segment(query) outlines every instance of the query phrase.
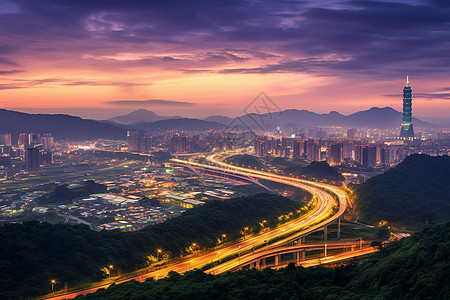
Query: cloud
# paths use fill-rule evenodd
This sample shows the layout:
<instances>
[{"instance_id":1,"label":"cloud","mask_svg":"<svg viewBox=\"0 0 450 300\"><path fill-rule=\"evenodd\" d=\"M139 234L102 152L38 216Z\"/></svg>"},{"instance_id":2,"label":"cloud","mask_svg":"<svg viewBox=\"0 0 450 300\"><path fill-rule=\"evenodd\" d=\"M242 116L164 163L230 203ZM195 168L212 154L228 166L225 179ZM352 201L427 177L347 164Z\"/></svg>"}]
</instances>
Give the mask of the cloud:
<instances>
[{"instance_id":1,"label":"cloud","mask_svg":"<svg viewBox=\"0 0 450 300\"><path fill-rule=\"evenodd\" d=\"M0 57L0 65L15 66L19 66L18 64L4 57ZM1 37L0 40L1 42Z\"/></svg>"},{"instance_id":2,"label":"cloud","mask_svg":"<svg viewBox=\"0 0 450 300\"><path fill-rule=\"evenodd\" d=\"M100 65L111 72L117 71L114 63L127 67L159 68L191 72L215 69L224 74L235 73L301 73L330 74L349 73L359 77L361 73L385 79L409 72L429 74L448 70L450 66L450 32L447 27L450 22L450 7L445 0L413 1L332 1L300 1L284 0L246 1L192 0L187 6L185 0L150 1L132 0L127 1L91 0L66 1L54 0L41 0L38 4L25 0L17 0L14 4L18 7L17 12L3 15L0 21L0 44L8 45L2 55L21 54L13 57L19 61L22 55L34 56L38 60L51 61L55 55L62 61L66 60L70 69L72 62L96 69ZM145 58L125 61L104 60L122 53L136 53Z\"/></svg>"},{"instance_id":3,"label":"cloud","mask_svg":"<svg viewBox=\"0 0 450 300\"><path fill-rule=\"evenodd\" d=\"M427 99L432 100L436 99L441 100L450 100L450 93L446 93L438 92L436 93L413 93L412 97L415 98ZM400 94L392 94L388 95L383 95L387 97L393 97L400 98L404 95Z\"/></svg>"},{"instance_id":4,"label":"cloud","mask_svg":"<svg viewBox=\"0 0 450 300\"><path fill-rule=\"evenodd\" d=\"M0 90L4 90L19 89L23 87L16 85L4 84L0 84Z\"/></svg>"},{"instance_id":5,"label":"cloud","mask_svg":"<svg viewBox=\"0 0 450 300\"><path fill-rule=\"evenodd\" d=\"M7 75L19 73L24 72L23 70L0 70L0 75Z\"/></svg>"},{"instance_id":6,"label":"cloud","mask_svg":"<svg viewBox=\"0 0 450 300\"><path fill-rule=\"evenodd\" d=\"M155 100L151 99L153 100L118 100L106 101L105 103L110 105L117 106L142 106L151 105L164 107L179 106L194 106L195 104L196 103L182 101L162 100Z\"/></svg>"},{"instance_id":7,"label":"cloud","mask_svg":"<svg viewBox=\"0 0 450 300\"><path fill-rule=\"evenodd\" d=\"M105 81L70 81L70 80L67 82L62 84L62 85L71 86L116 86L120 87L135 86L148 86L152 84L150 83L145 83L125 82Z\"/></svg>"},{"instance_id":8,"label":"cloud","mask_svg":"<svg viewBox=\"0 0 450 300\"><path fill-rule=\"evenodd\" d=\"M119 87L142 86L148 86L152 83L145 83L125 82L119 81L97 80L93 80L81 78L75 78L53 77L55 78L27 79L11 79L7 80L7 82L0 85L0 89L6 90L7 89L13 89L36 88L45 87L68 86L110 86ZM0 69L0 74L7 75L22 72L21 70L1 71Z\"/></svg>"}]
</instances>

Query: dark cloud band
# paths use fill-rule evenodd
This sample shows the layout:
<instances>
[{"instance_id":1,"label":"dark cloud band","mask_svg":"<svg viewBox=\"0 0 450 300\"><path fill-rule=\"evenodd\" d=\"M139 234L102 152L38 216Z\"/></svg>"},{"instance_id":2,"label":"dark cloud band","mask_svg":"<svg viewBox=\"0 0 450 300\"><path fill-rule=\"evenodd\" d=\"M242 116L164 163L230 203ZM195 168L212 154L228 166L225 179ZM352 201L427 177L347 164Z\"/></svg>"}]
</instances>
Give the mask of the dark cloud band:
<instances>
[{"instance_id":1,"label":"dark cloud band","mask_svg":"<svg viewBox=\"0 0 450 300\"><path fill-rule=\"evenodd\" d=\"M162 100L115 100L111 101L106 101L105 103L110 105L119 106L148 106L148 105L165 107L176 106L193 106L196 104L189 102L182 101Z\"/></svg>"}]
</instances>

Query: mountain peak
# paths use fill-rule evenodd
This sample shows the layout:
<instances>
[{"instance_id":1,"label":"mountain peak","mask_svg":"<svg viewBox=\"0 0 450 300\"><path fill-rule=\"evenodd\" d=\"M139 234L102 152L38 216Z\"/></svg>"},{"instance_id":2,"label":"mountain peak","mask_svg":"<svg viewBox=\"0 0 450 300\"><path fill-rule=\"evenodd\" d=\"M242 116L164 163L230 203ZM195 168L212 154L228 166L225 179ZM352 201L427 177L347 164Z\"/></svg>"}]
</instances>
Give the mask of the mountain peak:
<instances>
[{"instance_id":1,"label":"mountain peak","mask_svg":"<svg viewBox=\"0 0 450 300\"><path fill-rule=\"evenodd\" d=\"M154 122L162 120L171 119L178 119L181 117L168 117L158 116L155 112L144 109L138 109L128 114L115 117L110 119L110 121L112 121L116 123L125 124L129 124L145 122Z\"/></svg>"}]
</instances>

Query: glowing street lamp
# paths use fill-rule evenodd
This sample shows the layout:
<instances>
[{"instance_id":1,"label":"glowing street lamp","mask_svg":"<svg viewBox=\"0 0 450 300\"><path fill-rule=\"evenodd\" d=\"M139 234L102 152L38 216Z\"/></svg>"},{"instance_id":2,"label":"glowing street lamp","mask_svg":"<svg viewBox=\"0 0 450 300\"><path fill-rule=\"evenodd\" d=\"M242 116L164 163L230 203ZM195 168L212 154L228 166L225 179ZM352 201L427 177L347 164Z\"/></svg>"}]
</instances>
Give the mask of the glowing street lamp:
<instances>
[{"instance_id":1,"label":"glowing street lamp","mask_svg":"<svg viewBox=\"0 0 450 300\"><path fill-rule=\"evenodd\" d=\"M219 238L220 243L223 243L225 238L228 236L226 234L222 234Z\"/></svg>"},{"instance_id":2,"label":"glowing street lamp","mask_svg":"<svg viewBox=\"0 0 450 300\"><path fill-rule=\"evenodd\" d=\"M159 259L160 253L163 251L161 249L157 249L157 261L159 261Z\"/></svg>"},{"instance_id":3,"label":"glowing street lamp","mask_svg":"<svg viewBox=\"0 0 450 300\"><path fill-rule=\"evenodd\" d=\"M111 279L111 274L114 267L113 265L110 265L108 266L109 270L109 276Z\"/></svg>"},{"instance_id":4,"label":"glowing street lamp","mask_svg":"<svg viewBox=\"0 0 450 300\"><path fill-rule=\"evenodd\" d=\"M56 280L54 279L51 280L51 284L52 294L54 291L54 285L56 282Z\"/></svg>"},{"instance_id":5,"label":"glowing street lamp","mask_svg":"<svg viewBox=\"0 0 450 300\"><path fill-rule=\"evenodd\" d=\"M245 240L246 239L246 235L249 228L250 227L244 227L244 229L242 233L243 233L244 239Z\"/></svg>"}]
</instances>

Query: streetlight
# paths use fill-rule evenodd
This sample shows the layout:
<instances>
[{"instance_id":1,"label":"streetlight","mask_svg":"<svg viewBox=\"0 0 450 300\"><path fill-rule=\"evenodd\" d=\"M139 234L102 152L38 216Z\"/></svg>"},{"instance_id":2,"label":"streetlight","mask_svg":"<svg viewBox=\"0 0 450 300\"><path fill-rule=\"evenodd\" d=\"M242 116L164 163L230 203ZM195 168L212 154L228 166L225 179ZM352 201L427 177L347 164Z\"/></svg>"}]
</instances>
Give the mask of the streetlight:
<instances>
[{"instance_id":1,"label":"streetlight","mask_svg":"<svg viewBox=\"0 0 450 300\"><path fill-rule=\"evenodd\" d=\"M244 227L244 233L243 231L244 239L245 241L246 238L246 234L249 228L250 227Z\"/></svg>"},{"instance_id":2,"label":"streetlight","mask_svg":"<svg viewBox=\"0 0 450 300\"><path fill-rule=\"evenodd\" d=\"M56 282L56 280L54 279L51 280L51 284L52 294L54 291L54 285Z\"/></svg>"},{"instance_id":3,"label":"streetlight","mask_svg":"<svg viewBox=\"0 0 450 300\"><path fill-rule=\"evenodd\" d=\"M159 256L162 251L161 249L157 249L157 261L159 261Z\"/></svg>"},{"instance_id":4,"label":"streetlight","mask_svg":"<svg viewBox=\"0 0 450 300\"><path fill-rule=\"evenodd\" d=\"M111 279L111 274L114 267L113 265L109 265L108 269L109 267L109 276Z\"/></svg>"}]
</instances>

